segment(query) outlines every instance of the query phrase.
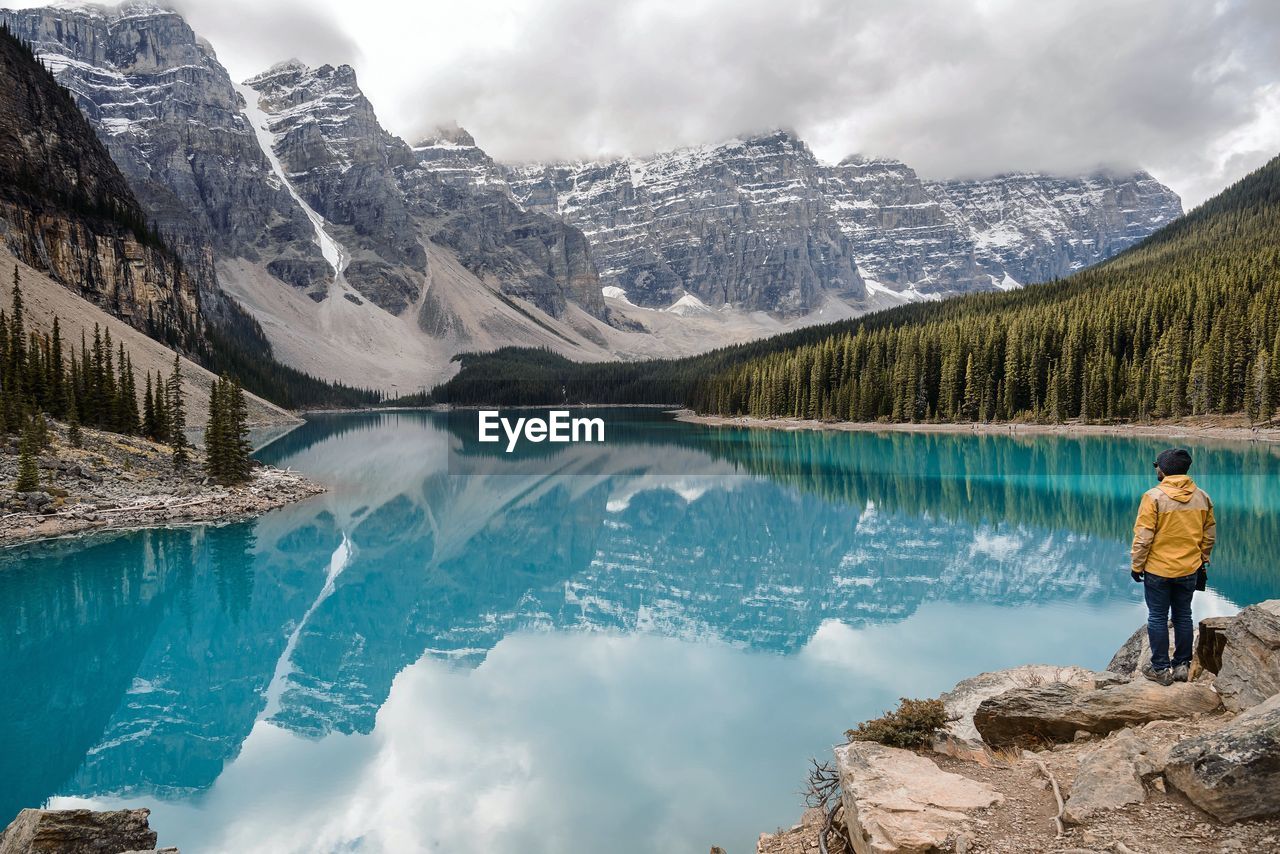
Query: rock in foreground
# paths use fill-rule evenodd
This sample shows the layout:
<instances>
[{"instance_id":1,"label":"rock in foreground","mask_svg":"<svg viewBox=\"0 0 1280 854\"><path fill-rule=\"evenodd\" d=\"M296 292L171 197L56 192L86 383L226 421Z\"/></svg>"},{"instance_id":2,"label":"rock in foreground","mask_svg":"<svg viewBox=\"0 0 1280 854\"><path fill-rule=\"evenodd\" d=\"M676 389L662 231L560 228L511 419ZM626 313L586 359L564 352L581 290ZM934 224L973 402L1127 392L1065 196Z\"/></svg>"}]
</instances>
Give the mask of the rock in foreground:
<instances>
[{"instance_id":1,"label":"rock in foreground","mask_svg":"<svg viewBox=\"0 0 1280 854\"><path fill-rule=\"evenodd\" d=\"M909 751L867 742L854 742L834 749L843 796L843 810L849 837L857 854L888 854L892 852L926 852L939 849L965 825L969 818L968 811L989 807L1003 798L987 784L941 770L932 760Z\"/></svg>"},{"instance_id":2,"label":"rock in foreground","mask_svg":"<svg viewBox=\"0 0 1280 854\"><path fill-rule=\"evenodd\" d=\"M147 851L156 849L157 833L149 828L149 809L140 809L100 812L85 809L65 810L23 809L0 836L0 854L119 854L130 851ZM177 849L164 849L175 854Z\"/></svg>"},{"instance_id":3,"label":"rock in foreground","mask_svg":"<svg viewBox=\"0 0 1280 854\"><path fill-rule=\"evenodd\" d=\"M1185 717L1217 711L1221 700L1210 686L1199 683L1178 683L1168 687L1142 680L1096 689L1075 687L1062 683L1014 689L981 702L974 717L975 727L989 746L998 747L1040 742L1070 742L1078 731L1101 735L1150 721Z\"/></svg>"},{"instance_id":4,"label":"rock in foreground","mask_svg":"<svg viewBox=\"0 0 1280 854\"><path fill-rule=\"evenodd\" d=\"M1164 751L1153 747L1151 741L1132 729L1125 729L1113 734L1096 747L1081 755L1079 769L1075 777L1063 816L1068 823L1079 824L1096 815L1128 804L1141 803L1146 800L1146 790L1142 778L1162 770L1166 761L1167 747Z\"/></svg>"},{"instance_id":5,"label":"rock in foreground","mask_svg":"<svg viewBox=\"0 0 1280 854\"><path fill-rule=\"evenodd\" d=\"M1073 687L1093 687L1099 677L1098 673L1076 666L1026 665L1003 670L983 673L962 681L940 698L944 703L949 721L947 725L934 739L933 749L940 753L987 764L990 758L982 739L974 724L974 715L982 702L1012 689L1054 684L1063 684Z\"/></svg>"},{"instance_id":6,"label":"rock in foreground","mask_svg":"<svg viewBox=\"0 0 1280 854\"><path fill-rule=\"evenodd\" d=\"M1166 778L1195 804L1224 822L1280 815L1280 694L1244 713L1217 731L1181 742L1171 750L1165 772Z\"/></svg>"}]
</instances>

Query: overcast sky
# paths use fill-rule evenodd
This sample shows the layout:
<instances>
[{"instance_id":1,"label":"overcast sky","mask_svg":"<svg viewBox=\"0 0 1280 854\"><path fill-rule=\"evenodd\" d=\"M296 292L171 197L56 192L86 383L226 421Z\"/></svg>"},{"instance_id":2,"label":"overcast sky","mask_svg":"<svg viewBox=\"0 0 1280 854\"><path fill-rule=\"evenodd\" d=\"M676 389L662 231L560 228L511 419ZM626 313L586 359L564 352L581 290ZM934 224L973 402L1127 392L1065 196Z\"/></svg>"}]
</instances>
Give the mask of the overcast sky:
<instances>
[{"instance_id":1,"label":"overcast sky","mask_svg":"<svg viewBox=\"0 0 1280 854\"><path fill-rule=\"evenodd\" d=\"M292 55L311 63L351 63L386 127L413 142L428 129L456 118L492 156L508 161L594 157L718 141L745 132L786 126L797 131L824 160L856 152L897 157L928 177L971 176L1021 169L1075 173L1101 166L1146 168L1181 194L1189 208L1280 151L1280 3L1269 0L750 0L175 0L239 80Z\"/></svg>"}]
</instances>

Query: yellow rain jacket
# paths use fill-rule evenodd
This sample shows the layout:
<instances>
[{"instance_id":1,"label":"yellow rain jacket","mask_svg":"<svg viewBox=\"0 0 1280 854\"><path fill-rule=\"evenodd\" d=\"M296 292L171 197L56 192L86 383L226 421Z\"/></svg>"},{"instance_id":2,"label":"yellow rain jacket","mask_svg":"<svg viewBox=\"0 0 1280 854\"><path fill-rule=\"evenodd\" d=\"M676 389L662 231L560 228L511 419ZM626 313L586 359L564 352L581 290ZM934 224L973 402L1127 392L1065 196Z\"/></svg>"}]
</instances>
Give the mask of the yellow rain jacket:
<instances>
[{"instance_id":1,"label":"yellow rain jacket","mask_svg":"<svg viewBox=\"0 0 1280 854\"><path fill-rule=\"evenodd\" d=\"M1203 563L1208 562L1216 540L1216 529L1212 501L1187 475L1170 475L1143 495L1135 524L1131 553L1132 569L1168 578L1184 577L1195 573Z\"/></svg>"}]
</instances>

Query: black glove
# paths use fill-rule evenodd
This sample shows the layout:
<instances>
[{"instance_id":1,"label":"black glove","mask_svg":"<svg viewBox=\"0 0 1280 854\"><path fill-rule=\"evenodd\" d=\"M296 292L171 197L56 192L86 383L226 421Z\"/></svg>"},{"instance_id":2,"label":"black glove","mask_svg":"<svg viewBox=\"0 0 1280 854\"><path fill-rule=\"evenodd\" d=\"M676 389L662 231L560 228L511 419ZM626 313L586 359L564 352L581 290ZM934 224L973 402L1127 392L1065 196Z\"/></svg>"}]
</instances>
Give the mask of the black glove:
<instances>
[{"instance_id":1,"label":"black glove","mask_svg":"<svg viewBox=\"0 0 1280 854\"><path fill-rule=\"evenodd\" d=\"M1139 571L1131 570L1131 577L1134 582L1138 583L1142 583L1144 580L1144 573Z\"/></svg>"}]
</instances>

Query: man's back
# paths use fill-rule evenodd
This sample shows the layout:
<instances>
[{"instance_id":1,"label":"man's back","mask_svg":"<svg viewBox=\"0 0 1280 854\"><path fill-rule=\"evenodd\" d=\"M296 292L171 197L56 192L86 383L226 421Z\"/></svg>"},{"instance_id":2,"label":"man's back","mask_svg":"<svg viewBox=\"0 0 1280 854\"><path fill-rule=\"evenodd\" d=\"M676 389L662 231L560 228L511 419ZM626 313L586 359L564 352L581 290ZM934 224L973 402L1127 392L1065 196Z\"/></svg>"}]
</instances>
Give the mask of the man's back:
<instances>
[{"instance_id":1,"label":"man's back","mask_svg":"<svg viewBox=\"0 0 1280 854\"><path fill-rule=\"evenodd\" d=\"M1208 560L1216 537L1216 526L1211 498L1185 475L1168 475L1155 487L1147 491L1143 496L1135 526L1135 537L1132 556L1135 569L1168 578L1178 578L1193 574Z\"/></svg>"}]
</instances>

